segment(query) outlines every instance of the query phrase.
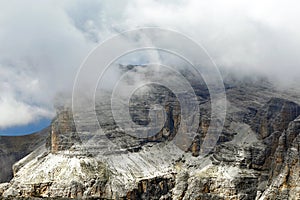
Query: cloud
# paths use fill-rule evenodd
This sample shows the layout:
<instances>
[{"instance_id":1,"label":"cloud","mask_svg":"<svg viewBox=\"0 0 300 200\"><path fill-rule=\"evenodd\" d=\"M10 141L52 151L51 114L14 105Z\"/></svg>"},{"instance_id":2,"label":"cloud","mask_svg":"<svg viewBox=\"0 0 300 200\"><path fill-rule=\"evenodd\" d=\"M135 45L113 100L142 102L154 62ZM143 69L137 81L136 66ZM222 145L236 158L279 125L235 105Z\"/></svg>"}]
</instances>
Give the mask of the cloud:
<instances>
[{"instance_id":1,"label":"cloud","mask_svg":"<svg viewBox=\"0 0 300 200\"><path fill-rule=\"evenodd\" d=\"M0 99L0 106L1 110L0 121L0 129L4 129L9 127L22 125L26 125L29 123L31 123L43 118L49 118L53 117L53 113L50 111L41 107L28 104L25 103L21 101L16 101L16 98L5 97Z\"/></svg>"},{"instance_id":2,"label":"cloud","mask_svg":"<svg viewBox=\"0 0 300 200\"><path fill-rule=\"evenodd\" d=\"M6 127L33 122L44 116L50 117L54 114L53 103L57 93L66 93L71 92L72 85L78 68L84 59L95 46L114 34L126 30L146 26L158 26L177 30L189 36L205 47L219 67L226 69L235 70L244 74L254 73L260 73L285 83L290 80L299 78L300 72L300 60L298 54L300 46L300 15L298 11L300 7L298 1L294 0L287 2L282 0L251 1L243 1L231 0L227 1L169 0L160 1L156 0L147 0L143 1L135 0L128 1L114 0L95 1L91 0L66 1L13 1L1 1L0 26L0 127Z\"/></svg>"},{"instance_id":3,"label":"cloud","mask_svg":"<svg viewBox=\"0 0 300 200\"><path fill-rule=\"evenodd\" d=\"M156 25L178 30L194 39L204 45L215 61L220 67L236 68L240 71L251 72L255 71L285 80L300 74L300 60L297 55L300 45L300 15L298 11L300 3L296 1L263 1L253 1L243 2L234 0L226 1L183 1L173 4L169 2L161 3L158 1L135 1L130 4L127 9L128 17L131 20L129 24L134 26L149 25Z\"/></svg>"},{"instance_id":4,"label":"cloud","mask_svg":"<svg viewBox=\"0 0 300 200\"><path fill-rule=\"evenodd\" d=\"M62 4L49 1L43 3L31 1L22 2L12 1L8 3L1 2L3 10L0 14L0 101L0 108L1 112L0 123L0 128L18 125L22 125L33 122L43 117L52 117L54 113L53 102L56 94L60 91L68 91L71 87L78 67L92 46L92 42L89 42L84 36L71 22L69 17L65 11Z\"/></svg>"}]
</instances>

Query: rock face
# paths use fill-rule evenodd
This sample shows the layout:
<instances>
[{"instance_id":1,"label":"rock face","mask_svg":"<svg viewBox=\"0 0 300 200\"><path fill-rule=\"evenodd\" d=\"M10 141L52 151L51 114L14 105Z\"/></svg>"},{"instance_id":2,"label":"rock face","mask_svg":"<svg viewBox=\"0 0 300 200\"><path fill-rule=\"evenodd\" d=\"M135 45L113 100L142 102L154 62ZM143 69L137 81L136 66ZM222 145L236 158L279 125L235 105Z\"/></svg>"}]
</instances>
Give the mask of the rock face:
<instances>
[{"instance_id":1,"label":"rock face","mask_svg":"<svg viewBox=\"0 0 300 200\"><path fill-rule=\"evenodd\" d=\"M128 192L126 196L127 199L166 199L171 198L171 194L172 195L170 191L174 188L175 184L175 179L174 175L171 174L165 177L157 177L150 179L142 180L138 182L137 187L137 188L133 190Z\"/></svg>"},{"instance_id":2,"label":"rock face","mask_svg":"<svg viewBox=\"0 0 300 200\"><path fill-rule=\"evenodd\" d=\"M86 126L89 134L77 130L70 110L65 108L60 110L57 117L53 121L49 133L48 141L17 162L13 165L14 177L9 183L0 184L0 194L4 198L26 197L31 198L48 197L52 198L131 199L250 199L300 199L300 156L300 106L293 101L292 94L289 100L278 97L288 95L273 90L269 84L254 83L226 84L228 101L227 115L223 131L212 152L205 156L200 156L200 151L203 140L207 134L210 120L210 104L206 89L197 85L197 94L201 110L198 131L190 145L186 150L179 148L173 141L180 125L181 109L175 95L165 88L152 85L148 91L151 95L140 93L132 97L129 111L134 122L140 125L146 125L151 122L149 116L149 107L153 104L161 104L166 112L166 121L162 128L154 137L144 138L138 138L127 134L115 122L110 109L110 99L105 99L97 103L96 112L103 132L98 132L88 126L90 119L86 117ZM93 136L87 146L84 140L89 136ZM89 111L84 111L87 117ZM131 65L130 70L136 67Z\"/></svg>"},{"instance_id":3,"label":"rock face","mask_svg":"<svg viewBox=\"0 0 300 200\"><path fill-rule=\"evenodd\" d=\"M262 139L266 138L267 137L271 134L276 131L282 132L282 131L286 130L290 122L300 115L300 107L296 103L282 99L278 98L271 98L263 108L258 111L255 118L254 118L252 127L259 135Z\"/></svg>"},{"instance_id":4,"label":"rock face","mask_svg":"<svg viewBox=\"0 0 300 200\"><path fill-rule=\"evenodd\" d=\"M299 117L290 123L287 130L283 132L279 138L276 148L275 152L271 155L273 158L270 167L268 183L268 187L261 196L262 200L263 199L273 198L275 196L280 199L300 199L300 173L299 175L300 167L300 150L300 117Z\"/></svg>"},{"instance_id":5,"label":"rock face","mask_svg":"<svg viewBox=\"0 0 300 200\"><path fill-rule=\"evenodd\" d=\"M59 151L70 149L76 142L80 142L80 139L76 131L76 129L72 115L72 113L70 109L64 109L64 107L53 121L51 125L51 151L52 153L56 153Z\"/></svg>"},{"instance_id":6,"label":"rock face","mask_svg":"<svg viewBox=\"0 0 300 200\"><path fill-rule=\"evenodd\" d=\"M107 167L102 163L92 158L84 157L79 158L54 154L48 154L31 160L30 162L19 170L11 183L11 185L7 190L3 192L3 197L18 196L41 197L52 197L79 198L84 196L101 196L105 189L105 185L109 178ZM26 180L19 176L26 176Z\"/></svg>"},{"instance_id":7,"label":"rock face","mask_svg":"<svg viewBox=\"0 0 300 200\"><path fill-rule=\"evenodd\" d=\"M47 128L38 133L32 134L30 135L13 137L9 136L0 136L0 167L1 171L0 176L0 183L3 182L8 182L13 176L13 172L12 168L13 164L37 148L45 143L47 138L49 134L49 128Z\"/></svg>"}]
</instances>

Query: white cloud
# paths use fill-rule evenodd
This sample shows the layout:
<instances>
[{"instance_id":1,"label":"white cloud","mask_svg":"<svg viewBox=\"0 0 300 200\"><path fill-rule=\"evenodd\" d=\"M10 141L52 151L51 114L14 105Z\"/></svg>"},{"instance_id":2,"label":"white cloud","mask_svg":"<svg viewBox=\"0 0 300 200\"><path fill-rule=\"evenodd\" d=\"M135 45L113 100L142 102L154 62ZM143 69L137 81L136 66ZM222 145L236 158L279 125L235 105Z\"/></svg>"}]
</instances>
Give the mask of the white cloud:
<instances>
[{"instance_id":1,"label":"white cloud","mask_svg":"<svg viewBox=\"0 0 300 200\"><path fill-rule=\"evenodd\" d=\"M22 125L34 122L44 117L52 117L54 112L53 103L56 93L60 91L68 91L71 87L78 67L86 55L93 46L93 43L87 40L82 33L74 26L66 12L62 3L49 1L40 2L32 1L15 1L5 2L1 1L0 5L3 9L0 14L0 101L0 108L1 112L0 123L0 127L8 127L16 125Z\"/></svg>"},{"instance_id":2,"label":"white cloud","mask_svg":"<svg viewBox=\"0 0 300 200\"><path fill-rule=\"evenodd\" d=\"M0 106L1 110L0 121L0 129L2 129L14 126L23 125L34 122L42 118L49 118L53 117L53 112L50 111L40 107L27 104L21 101L17 101L15 98L5 97L0 99Z\"/></svg>"},{"instance_id":3,"label":"white cloud","mask_svg":"<svg viewBox=\"0 0 300 200\"><path fill-rule=\"evenodd\" d=\"M29 123L45 116L51 116L53 103L56 93L70 91L77 69L90 50L98 43L120 31L143 26L157 26L174 29L186 34L205 46L218 66L238 70L244 73L258 72L277 78L283 82L300 77L300 60L298 55L300 48L300 4L297 0L285 1L281 0L251 1L243 1L231 0L227 1L169 0L160 1L156 0L133 0L129 1L117 0L105 0L101 1L85 0L73 1L69 0L61 1L13 1L1 1L0 24L0 127L5 127ZM17 117L14 113L21 113Z\"/></svg>"},{"instance_id":4,"label":"white cloud","mask_svg":"<svg viewBox=\"0 0 300 200\"><path fill-rule=\"evenodd\" d=\"M225 1L202 1L193 0L189 1L182 1L178 4L161 3L159 1L132 1L126 11L130 20L130 25L136 26L147 25L155 25L177 29L203 44L219 66L224 67L236 68L241 71L256 71L260 72L281 78L285 81L296 75L300 75L300 61L297 55L300 47L300 15L298 11L300 7L300 2L293 0L288 2L284 1L239 1L235 0Z\"/></svg>"}]
</instances>

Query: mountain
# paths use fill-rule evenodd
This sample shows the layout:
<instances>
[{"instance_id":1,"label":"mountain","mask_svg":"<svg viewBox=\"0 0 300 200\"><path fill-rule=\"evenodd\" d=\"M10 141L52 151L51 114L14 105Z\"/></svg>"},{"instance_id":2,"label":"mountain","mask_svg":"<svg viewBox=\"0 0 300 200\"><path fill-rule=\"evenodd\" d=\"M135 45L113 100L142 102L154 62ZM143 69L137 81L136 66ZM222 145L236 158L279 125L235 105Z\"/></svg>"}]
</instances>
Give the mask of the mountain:
<instances>
[{"instance_id":1,"label":"mountain","mask_svg":"<svg viewBox=\"0 0 300 200\"><path fill-rule=\"evenodd\" d=\"M27 151L33 151L28 155L22 154L14 160L24 157L13 165L14 175L10 182L0 184L0 195L4 198L26 197L31 198L77 198L100 199L257 199L300 199L300 179L299 175L300 167L300 109L299 102L300 93L290 90L281 90L266 81L258 80L228 80L225 83L227 111L224 126L216 144L208 143L214 147L207 155L202 155L202 148L207 141L211 112L211 101L206 87L195 80L193 85L198 99L200 111L198 129L191 141L184 137L177 141L180 129L188 132L188 127L180 127L183 115L178 98L167 88L155 84L136 92L130 99L129 112L132 120L141 126L140 132L146 131L146 125L151 123L153 113L166 119L162 128L156 135L146 138L136 137L121 128L111 110L111 100L108 94L103 94L101 101L96 101L96 111L101 130L93 126L91 114L95 111L84 109L74 114L68 106L59 108L57 117L53 121L50 128L42 132L50 134L42 140L27 148L19 148L18 140L1 140L1 145L6 145L2 150L8 149L12 152ZM165 115L155 110L151 113L150 106L159 104L163 106ZM76 125L78 119L76 115L85 116L80 118L81 125L80 130ZM5 163L5 157L1 157L1 163ZM2 169L0 174L8 174ZM12 147L9 142L18 147ZM6 163L9 167L12 163Z\"/></svg>"},{"instance_id":2,"label":"mountain","mask_svg":"<svg viewBox=\"0 0 300 200\"><path fill-rule=\"evenodd\" d=\"M40 146L45 144L47 138L49 134L50 129L48 128L47 128L37 133L32 134L23 136L0 136L0 161L1 159L0 166L1 171L0 178L0 182L6 182L13 178L13 174L12 165L16 162L30 153Z\"/></svg>"}]
</instances>

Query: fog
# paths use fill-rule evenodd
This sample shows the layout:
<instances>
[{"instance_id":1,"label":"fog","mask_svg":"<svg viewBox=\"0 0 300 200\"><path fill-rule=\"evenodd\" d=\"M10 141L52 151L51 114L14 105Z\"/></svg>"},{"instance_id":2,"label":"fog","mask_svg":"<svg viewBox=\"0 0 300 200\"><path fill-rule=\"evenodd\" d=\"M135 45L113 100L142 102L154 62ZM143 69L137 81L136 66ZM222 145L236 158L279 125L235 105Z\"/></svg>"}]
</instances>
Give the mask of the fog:
<instances>
[{"instance_id":1,"label":"fog","mask_svg":"<svg viewBox=\"0 0 300 200\"><path fill-rule=\"evenodd\" d=\"M246 75L257 74L265 76L279 85L287 87L298 79L300 75L300 59L298 55L300 51L300 4L297 0L285 1L235 1L161 0L149 0L141 1L137 0L125 1L110 0L96 1L89 0L67 1L12 1L0 1L0 112L0 129L31 123L43 118L52 118L55 112L53 106L55 102L71 94L74 80L78 69L90 51L107 39L120 32L141 27L159 27L175 30L191 38L204 47L218 67L224 71L233 71L242 77ZM133 56L126 62L135 64L146 61ZM117 73L110 72L108 80L116 80Z\"/></svg>"}]
</instances>

